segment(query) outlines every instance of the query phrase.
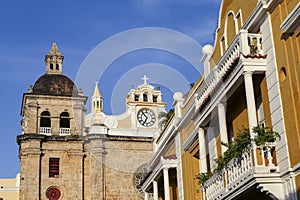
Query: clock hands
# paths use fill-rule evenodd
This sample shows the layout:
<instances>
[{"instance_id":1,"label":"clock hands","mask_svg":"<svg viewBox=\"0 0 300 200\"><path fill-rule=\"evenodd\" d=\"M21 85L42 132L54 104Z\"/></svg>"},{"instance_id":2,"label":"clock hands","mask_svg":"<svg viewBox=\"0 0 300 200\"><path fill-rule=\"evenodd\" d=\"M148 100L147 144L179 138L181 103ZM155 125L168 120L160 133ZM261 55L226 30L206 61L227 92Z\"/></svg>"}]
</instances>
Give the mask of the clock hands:
<instances>
[{"instance_id":1,"label":"clock hands","mask_svg":"<svg viewBox=\"0 0 300 200\"><path fill-rule=\"evenodd\" d=\"M138 120L141 125L146 126L148 127L153 125L155 121L155 117L152 111L145 109L141 110L140 110L138 114Z\"/></svg>"}]
</instances>

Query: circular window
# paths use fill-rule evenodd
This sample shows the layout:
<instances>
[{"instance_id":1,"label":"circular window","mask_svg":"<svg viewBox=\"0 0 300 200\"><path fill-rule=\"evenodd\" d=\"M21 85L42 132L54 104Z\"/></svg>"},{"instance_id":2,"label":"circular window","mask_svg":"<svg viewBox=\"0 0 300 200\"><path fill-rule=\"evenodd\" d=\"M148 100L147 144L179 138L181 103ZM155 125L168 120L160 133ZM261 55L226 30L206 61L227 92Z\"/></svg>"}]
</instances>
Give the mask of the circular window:
<instances>
[{"instance_id":1,"label":"circular window","mask_svg":"<svg viewBox=\"0 0 300 200\"><path fill-rule=\"evenodd\" d=\"M61 193L59 189L56 187L49 187L46 191L46 197L50 200L57 200L61 197Z\"/></svg>"},{"instance_id":2,"label":"circular window","mask_svg":"<svg viewBox=\"0 0 300 200\"><path fill-rule=\"evenodd\" d=\"M285 67L281 67L279 74L279 77L280 81L284 81L286 78L286 71Z\"/></svg>"},{"instance_id":3,"label":"circular window","mask_svg":"<svg viewBox=\"0 0 300 200\"><path fill-rule=\"evenodd\" d=\"M144 193L142 189L141 188L141 184L143 180L143 178L147 175L148 171L147 164L143 164L145 165L140 166L136 171L134 175L134 183L135 189L138 193L141 198L145 197L144 196Z\"/></svg>"}]
</instances>

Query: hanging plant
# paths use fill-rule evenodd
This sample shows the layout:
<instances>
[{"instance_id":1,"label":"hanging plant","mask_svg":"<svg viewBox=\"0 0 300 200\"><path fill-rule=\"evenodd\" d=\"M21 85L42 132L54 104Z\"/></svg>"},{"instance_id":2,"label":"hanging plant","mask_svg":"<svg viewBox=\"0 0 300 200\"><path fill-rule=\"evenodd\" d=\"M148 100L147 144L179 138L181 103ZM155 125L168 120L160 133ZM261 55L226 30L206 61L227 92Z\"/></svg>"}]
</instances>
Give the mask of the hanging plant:
<instances>
[{"instance_id":1,"label":"hanging plant","mask_svg":"<svg viewBox=\"0 0 300 200\"><path fill-rule=\"evenodd\" d=\"M244 128L240 130L236 138L232 141L231 140L227 143L221 142L221 144L227 147L227 149L216 161L217 166L213 172L201 173L197 176L198 179L200 184L204 185L204 183L216 173L221 172L219 171L225 168L226 168L228 164L232 159L237 158L237 159L241 157L243 153L248 152L250 151L251 145L251 141L255 142L257 146L264 146L268 144L268 143L272 143L276 141L276 140L281 138L278 132L276 132L269 128L265 127L261 124L259 124L259 125L252 128L253 133L256 135L252 141L250 135L250 131L248 128Z\"/></svg>"},{"instance_id":2,"label":"hanging plant","mask_svg":"<svg viewBox=\"0 0 300 200\"><path fill-rule=\"evenodd\" d=\"M217 167L216 166L216 171L218 171L226 167L227 167L228 163L234 158L239 158L245 151L249 151L249 147L251 142L249 129L243 128L239 133L237 137L236 137L234 141L231 140L227 143L221 142L221 144L227 147L227 149L223 154L223 155L219 157L216 161Z\"/></svg>"},{"instance_id":3,"label":"hanging plant","mask_svg":"<svg viewBox=\"0 0 300 200\"><path fill-rule=\"evenodd\" d=\"M214 175L213 173L209 171L210 172L202 173L201 173L197 176L196 177L198 180L200 185L204 185L204 183Z\"/></svg>"},{"instance_id":4,"label":"hanging plant","mask_svg":"<svg viewBox=\"0 0 300 200\"><path fill-rule=\"evenodd\" d=\"M276 141L278 139L280 140L281 138L279 133L272 130L272 129L265 127L261 124L252 129L254 133L256 133L257 134L254 140L257 146L263 146L269 144L267 143L272 143Z\"/></svg>"}]
</instances>

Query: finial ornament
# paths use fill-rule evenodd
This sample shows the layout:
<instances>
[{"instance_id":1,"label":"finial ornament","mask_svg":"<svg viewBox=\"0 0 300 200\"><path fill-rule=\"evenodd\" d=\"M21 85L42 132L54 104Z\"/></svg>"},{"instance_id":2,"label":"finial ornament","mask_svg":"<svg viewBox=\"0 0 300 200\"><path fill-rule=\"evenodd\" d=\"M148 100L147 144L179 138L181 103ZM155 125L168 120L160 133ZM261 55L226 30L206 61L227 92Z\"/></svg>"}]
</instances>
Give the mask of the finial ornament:
<instances>
[{"instance_id":1,"label":"finial ornament","mask_svg":"<svg viewBox=\"0 0 300 200\"><path fill-rule=\"evenodd\" d=\"M58 49L57 44L54 42L52 45L51 49L49 53L49 55L61 55L61 54Z\"/></svg>"},{"instance_id":2,"label":"finial ornament","mask_svg":"<svg viewBox=\"0 0 300 200\"><path fill-rule=\"evenodd\" d=\"M144 77L142 79L144 82L144 84L147 84L147 80L149 80L149 79L145 74Z\"/></svg>"},{"instance_id":3,"label":"finial ornament","mask_svg":"<svg viewBox=\"0 0 300 200\"><path fill-rule=\"evenodd\" d=\"M33 87L34 86L30 85L28 91L28 93L33 93Z\"/></svg>"}]
</instances>

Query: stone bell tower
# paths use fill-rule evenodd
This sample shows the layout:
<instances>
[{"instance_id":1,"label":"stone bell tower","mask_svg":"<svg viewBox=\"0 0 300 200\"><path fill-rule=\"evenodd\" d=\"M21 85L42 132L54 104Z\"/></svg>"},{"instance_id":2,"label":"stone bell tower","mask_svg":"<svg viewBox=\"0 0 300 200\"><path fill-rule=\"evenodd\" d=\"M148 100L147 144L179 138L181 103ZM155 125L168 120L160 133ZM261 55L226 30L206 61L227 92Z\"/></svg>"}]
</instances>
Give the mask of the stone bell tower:
<instances>
[{"instance_id":1,"label":"stone bell tower","mask_svg":"<svg viewBox=\"0 0 300 200\"><path fill-rule=\"evenodd\" d=\"M83 125L85 113L85 105L87 98L78 91L73 81L66 76L62 74L62 65L64 57L59 51L56 44L53 43L51 50L45 57L46 69L46 73L40 77L30 89L23 96L21 113L22 117L22 134L17 136L17 141L19 145L19 156L21 164L20 181L20 199L25 200L52 199L50 200L63 199L83 199L84 167L84 144L81 138L83 131Z\"/></svg>"}]
</instances>

